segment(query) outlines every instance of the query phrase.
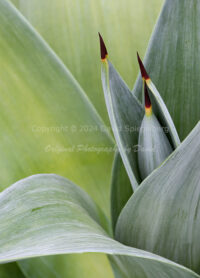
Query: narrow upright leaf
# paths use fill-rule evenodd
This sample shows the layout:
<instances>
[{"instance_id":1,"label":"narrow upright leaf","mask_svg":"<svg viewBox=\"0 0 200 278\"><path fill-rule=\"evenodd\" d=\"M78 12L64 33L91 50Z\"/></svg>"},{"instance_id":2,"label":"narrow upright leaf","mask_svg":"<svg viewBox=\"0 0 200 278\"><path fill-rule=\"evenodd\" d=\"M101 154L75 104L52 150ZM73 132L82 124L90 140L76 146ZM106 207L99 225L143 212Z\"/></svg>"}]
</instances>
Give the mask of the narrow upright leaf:
<instances>
[{"instance_id":1,"label":"narrow upright leaf","mask_svg":"<svg viewBox=\"0 0 200 278\"><path fill-rule=\"evenodd\" d=\"M180 140L175 126L167 108L163 100L155 86L151 80L139 56L139 54L137 54L138 60L140 67L142 78L149 88L151 93L152 101L153 105L153 109L161 123L163 127L169 134L169 138L175 149L180 144Z\"/></svg>"},{"instance_id":2,"label":"narrow upright leaf","mask_svg":"<svg viewBox=\"0 0 200 278\"><path fill-rule=\"evenodd\" d=\"M144 109L143 108L135 96L131 92L127 86L108 59L103 54L102 65L102 82L106 104L113 132L125 167L134 190L137 188L139 182L141 181L138 169L137 154L135 147L138 143L138 133L144 113ZM104 45L100 39L101 47L102 45L101 56L105 51L105 43Z\"/></svg>"},{"instance_id":3,"label":"narrow upright leaf","mask_svg":"<svg viewBox=\"0 0 200 278\"><path fill-rule=\"evenodd\" d=\"M152 107L146 83L144 83L145 113L140 129L139 135L138 148L138 159L141 178L144 179L156 168L170 155L173 150L165 133L164 130L157 119L152 110Z\"/></svg>"}]
</instances>

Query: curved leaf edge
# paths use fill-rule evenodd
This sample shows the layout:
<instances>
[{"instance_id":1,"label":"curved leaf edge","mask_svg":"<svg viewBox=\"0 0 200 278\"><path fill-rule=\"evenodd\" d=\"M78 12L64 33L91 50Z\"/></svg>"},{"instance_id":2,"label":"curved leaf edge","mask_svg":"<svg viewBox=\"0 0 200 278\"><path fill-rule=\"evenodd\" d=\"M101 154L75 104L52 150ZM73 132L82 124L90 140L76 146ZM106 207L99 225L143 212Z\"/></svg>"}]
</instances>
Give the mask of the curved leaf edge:
<instances>
[{"instance_id":1,"label":"curved leaf edge","mask_svg":"<svg viewBox=\"0 0 200 278\"><path fill-rule=\"evenodd\" d=\"M138 182L131 168L131 166L128 160L128 158L124 150L124 148L119 132L117 123L115 118L111 95L110 87L110 83L109 70L111 65L114 69L111 62L107 59L106 60L102 62L101 71L102 84L108 113L113 131L118 147L120 153L125 167L130 180L132 186L135 191L138 186ZM118 73L119 77L130 93L130 94L134 99L143 112L144 110L139 100L133 95L124 81Z\"/></svg>"},{"instance_id":2,"label":"curved leaf edge","mask_svg":"<svg viewBox=\"0 0 200 278\"><path fill-rule=\"evenodd\" d=\"M140 194L140 191L144 192L145 186L147 189L148 185L148 180L151 179L152 179L152 177L160 168L165 166L166 163L172 159L173 161L173 157L177 155L185 146L187 143L187 141L189 145L191 139L189 138L195 134L196 136L200 131L200 120L193 129L183 141L170 155L160 166L156 169L145 179L134 193L130 198L122 210L118 218L116 226L116 233L115 235L117 239L118 237L118 233L120 233L120 228L122 231L123 227L121 224L121 222L122 220L129 210L129 207L134 198L137 198L138 194ZM200 276L200 275L195 272L196 274Z\"/></svg>"},{"instance_id":3,"label":"curved leaf edge","mask_svg":"<svg viewBox=\"0 0 200 278\"><path fill-rule=\"evenodd\" d=\"M16 195L22 201L25 196L26 204L32 210L33 208L33 200L37 200L37 194L41 194L44 190L49 193L49 187L46 183L46 189L42 187L41 181L46 182L50 179L50 181L57 181L60 183L52 185L54 190L61 184L62 188L69 188L75 207L80 207L81 211L86 217L86 222L81 222L77 216L77 220L80 224L79 229L82 233L82 225L90 223L92 224L91 229L86 234L86 240L88 236L88 243L85 239L85 231L81 235L75 235L73 245L69 246L71 238L67 237L62 239L63 241L62 248L59 246L51 244L51 237L53 241L53 236L51 232L47 235L49 239L48 249L45 242L43 247L41 241L40 249L36 248L32 242L31 237L28 246L24 247L23 244L19 251L19 244L16 250L14 250L9 246L10 251L7 251L7 246L4 254L1 250L0 263L6 263L19 260L50 255L84 253L89 252L100 253L104 253L125 258L128 257L136 260L135 263L138 264L137 259L144 261L145 260L152 261L152 263L163 264L173 269L173 271L184 274L182 277L197 277L199 278L200 276L188 269L167 259L143 250L138 249L126 246L109 237L104 230L100 227L91 213L86 210L95 212L95 204L88 195L88 194L65 178L54 174L38 174L19 181L3 191L0 195L0 205L3 205L4 210L9 212L13 220L15 213L21 220L21 214L26 213L27 208L20 210L14 210L10 211L13 202L16 204L12 194ZM30 202L26 195L22 194L24 193L33 194L33 198ZM23 228L25 233L27 229L30 232L32 228L32 222L29 222L30 226ZM59 203L60 197L55 197L54 194L49 196ZM36 203L37 206L34 205L34 211L41 207L41 203ZM56 233L57 223L54 222L54 218L52 218L54 228ZM58 191L63 200L62 192ZM64 204L71 206L70 202ZM38 229L33 232L40 232ZM81 206L82 200L84 207ZM29 190L29 184L32 191ZM23 242L23 234L22 236L22 244ZM38 215L40 219L41 214ZM89 223L87 219L90 219ZM33 184L30 183L31 180ZM51 198L50 203L52 202Z\"/></svg>"},{"instance_id":4,"label":"curved leaf edge","mask_svg":"<svg viewBox=\"0 0 200 278\"><path fill-rule=\"evenodd\" d=\"M159 169L165 165L168 161L169 160L175 155L175 153L179 152L179 149L182 148L183 144L185 144L185 141L187 141L189 136L194 132L196 131L194 130L200 129L200 121L198 121L198 123L196 125L188 135L180 144L164 161L158 166L160 167L158 167L151 172L151 174L146 177L134 192L134 195L139 189L140 191L142 187L145 186L147 179L148 179Z\"/></svg>"}]
</instances>

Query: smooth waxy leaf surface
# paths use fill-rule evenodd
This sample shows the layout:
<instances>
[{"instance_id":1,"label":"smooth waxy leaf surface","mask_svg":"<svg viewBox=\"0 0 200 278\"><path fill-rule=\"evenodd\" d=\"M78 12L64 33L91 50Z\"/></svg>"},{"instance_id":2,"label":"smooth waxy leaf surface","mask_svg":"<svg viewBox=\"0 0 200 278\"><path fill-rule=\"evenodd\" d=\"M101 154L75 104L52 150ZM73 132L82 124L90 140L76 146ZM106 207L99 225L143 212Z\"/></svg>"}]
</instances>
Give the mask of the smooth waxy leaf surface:
<instances>
[{"instance_id":1,"label":"smooth waxy leaf surface","mask_svg":"<svg viewBox=\"0 0 200 278\"><path fill-rule=\"evenodd\" d=\"M136 189L140 181L140 177L138 169L137 154L134 147L138 145L138 134L140 125L144 115L144 110L137 98L132 94L127 86L110 62L107 60L102 63L102 81L105 99L110 120L112 128L119 150L121 156L129 177L130 181L132 185L133 189Z\"/></svg>"},{"instance_id":2,"label":"smooth waxy leaf surface","mask_svg":"<svg viewBox=\"0 0 200 278\"><path fill-rule=\"evenodd\" d=\"M78 0L74 1L68 0L60 0L56 1L52 0L12 0L20 11L39 32L50 45L62 60L82 86L104 120L108 123L108 119L102 91L100 76L100 69L98 61L99 54L97 33L100 32L107 40L112 51L112 61L120 71L130 87L136 78L138 72L138 68L135 59L135 54L138 49L142 55L145 52L151 32L158 16L163 0L151 0L151 4L147 5L145 0L133 0L119 1L111 0L107 1L99 0Z\"/></svg>"},{"instance_id":3,"label":"smooth waxy leaf surface","mask_svg":"<svg viewBox=\"0 0 200 278\"><path fill-rule=\"evenodd\" d=\"M150 90L151 99L153 106L153 110L156 115L157 115L158 119L167 132L168 137L174 149L180 144L180 140L175 126L170 114L160 94L150 78L139 56L139 54L137 54L138 62L140 67L141 75L144 81L145 89L147 85ZM138 97L137 84L136 82L136 84L134 94Z\"/></svg>"},{"instance_id":4,"label":"smooth waxy leaf surface","mask_svg":"<svg viewBox=\"0 0 200 278\"><path fill-rule=\"evenodd\" d=\"M131 184L126 171L123 164L121 157L118 151L117 150L113 164L112 174L111 189L111 215L112 221L113 231L115 230L115 226L119 215L122 209L125 205L132 194L133 192Z\"/></svg>"},{"instance_id":5,"label":"smooth waxy leaf surface","mask_svg":"<svg viewBox=\"0 0 200 278\"><path fill-rule=\"evenodd\" d=\"M116 263L122 273L125 273L125 277L137 278L141 276L149 278L153 278L156 272L162 273L163 277L178 277L185 278L200 277L192 271L170 261L156 255L137 249L123 245L109 237L99 225L99 221L96 206L85 192L65 178L55 175L47 175L43 174L30 177L20 181L10 187L0 194L0 231L1 235L0 242L0 262L2 263L36 256L69 253L94 252L100 252L120 256L116 258Z\"/></svg>"},{"instance_id":6,"label":"smooth waxy leaf surface","mask_svg":"<svg viewBox=\"0 0 200 278\"><path fill-rule=\"evenodd\" d=\"M151 95L153 100L153 104L154 110L162 125L165 129L167 133L168 137L171 142L171 143L174 148L174 149L179 146L180 142L180 141L176 128L167 108L160 94L151 80L147 80L147 85L150 89L152 94Z\"/></svg>"},{"instance_id":7,"label":"smooth waxy leaf surface","mask_svg":"<svg viewBox=\"0 0 200 278\"><path fill-rule=\"evenodd\" d=\"M161 94L165 103L168 108L176 127L181 140L188 134L200 118L200 111L199 107L200 101L200 95L199 91L200 85L199 73L200 55L199 47L200 45L200 1L175 0L167 0L165 4L152 36L144 61L148 72L151 78ZM139 78L134 89L135 92L140 93L142 88L141 78Z\"/></svg>"},{"instance_id":8,"label":"smooth waxy leaf surface","mask_svg":"<svg viewBox=\"0 0 200 278\"><path fill-rule=\"evenodd\" d=\"M164 131L154 114L147 116L145 115L140 128L138 144L138 160L141 178L144 179L156 168L170 155L173 150L166 135Z\"/></svg>"},{"instance_id":9,"label":"smooth waxy leaf surface","mask_svg":"<svg viewBox=\"0 0 200 278\"><path fill-rule=\"evenodd\" d=\"M160 167L156 170L142 183L138 189L130 199L120 215L116 230L116 237L122 242L128 245L147 250L161 255L186 266L199 273L200 271L200 248L199 244L200 222L200 151L200 122L191 133L184 141Z\"/></svg>"}]
</instances>

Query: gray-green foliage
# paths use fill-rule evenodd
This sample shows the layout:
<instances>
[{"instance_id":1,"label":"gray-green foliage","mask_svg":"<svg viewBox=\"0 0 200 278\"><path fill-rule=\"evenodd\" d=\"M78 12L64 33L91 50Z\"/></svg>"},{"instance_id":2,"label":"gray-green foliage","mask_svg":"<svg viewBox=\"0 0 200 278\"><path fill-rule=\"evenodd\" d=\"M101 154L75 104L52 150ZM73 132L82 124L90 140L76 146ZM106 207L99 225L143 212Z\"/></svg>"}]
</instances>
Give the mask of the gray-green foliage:
<instances>
[{"instance_id":1,"label":"gray-green foliage","mask_svg":"<svg viewBox=\"0 0 200 278\"><path fill-rule=\"evenodd\" d=\"M200 271L200 247L198 243L200 230L200 173L199 169L200 153L200 144L198 139L200 135L200 122L191 133L164 163L148 177L143 182L139 188L127 203L119 218L116 230L116 238L127 245L150 251L163 256L188 267L199 273Z\"/></svg>"},{"instance_id":2,"label":"gray-green foliage","mask_svg":"<svg viewBox=\"0 0 200 278\"><path fill-rule=\"evenodd\" d=\"M184 278L200 277L200 251L198 241L200 217L199 197L200 124L195 127L200 115L199 78L198 65L200 64L199 45L200 0L166 0L149 45L145 59L145 64L152 80L148 85L155 115L162 126L167 127L168 131L167 137L174 152L144 180L138 165L138 155L135 147L138 143L139 130L144 116L144 108L140 101L142 94L142 82L139 76L132 93L109 60L102 62L102 79L106 105L102 105L104 96L98 85L100 78L97 63L97 31L103 31L114 63L121 72L129 85L138 68L132 47L145 49L148 31L155 17L154 8L158 9L160 1L153 0L149 5L144 1L127 1L126 5L110 1L106 5L104 1L75 1L71 4L81 22L76 25L77 17L72 16L68 0L50 1L12 0L17 9L8 1L0 0L0 55L1 59L0 90L0 117L1 135L0 142L1 190L12 184L0 194L0 274L2 278L44 278L95 277L112 277L111 270L105 257L96 253L108 254L111 265L117 278L154 278L159 273L160 277L171 278L179 277ZM87 94L106 122L106 106L118 150L112 172L112 190L109 204L109 184L113 159L114 141L103 121L86 95ZM41 174L22 179L26 176L43 172L63 175L74 182L57 175ZM95 147L95 151L80 151L80 146L90 148ZM66 66L67 65L86 91L85 93ZM113 230L110 232L109 207L110 205ZM140 31L141 21L146 23L145 33ZM113 30L119 24L121 37ZM90 35L96 37L91 45L88 39ZM60 127L59 131L53 131L48 127ZM182 139L189 135L181 144L177 132ZM135 10L133 18L126 16ZM80 36L74 36L78 27ZM63 127L74 129L63 131ZM90 127L85 133L83 127Z\"/></svg>"},{"instance_id":3,"label":"gray-green foliage","mask_svg":"<svg viewBox=\"0 0 200 278\"><path fill-rule=\"evenodd\" d=\"M172 148L162 127L158 121L154 114L147 116L145 115L142 122L140 127L140 131L138 141L138 161L141 178L144 179L156 168L169 156L172 151Z\"/></svg>"}]
</instances>

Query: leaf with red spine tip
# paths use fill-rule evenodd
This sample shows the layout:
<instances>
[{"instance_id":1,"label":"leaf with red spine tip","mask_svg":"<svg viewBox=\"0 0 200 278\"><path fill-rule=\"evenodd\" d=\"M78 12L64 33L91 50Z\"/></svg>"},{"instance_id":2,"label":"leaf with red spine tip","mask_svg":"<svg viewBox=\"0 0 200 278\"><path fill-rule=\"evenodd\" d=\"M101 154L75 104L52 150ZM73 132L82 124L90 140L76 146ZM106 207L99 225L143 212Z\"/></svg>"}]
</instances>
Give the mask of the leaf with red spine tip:
<instances>
[{"instance_id":1,"label":"leaf with red spine tip","mask_svg":"<svg viewBox=\"0 0 200 278\"><path fill-rule=\"evenodd\" d=\"M101 59L104 60L107 58L108 54L105 44L102 37L100 33L98 33L99 35L100 43L100 47Z\"/></svg>"},{"instance_id":2,"label":"leaf with red spine tip","mask_svg":"<svg viewBox=\"0 0 200 278\"><path fill-rule=\"evenodd\" d=\"M141 60L139 55L137 51L137 57L140 68L141 74L143 79L146 80L150 79L149 75L148 75L143 63L142 64L142 60Z\"/></svg>"},{"instance_id":3,"label":"leaf with red spine tip","mask_svg":"<svg viewBox=\"0 0 200 278\"><path fill-rule=\"evenodd\" d=\"M180 140L177 131L170 114L160 94L147 73L147 72L142 62L138 53L137 54L138 62L139 64L142 77L150 91L150 94L153 106L153 110L158 119L162 126L166 128L168 131L168 137L170 141L174 148L174 149L180 144Z\"/></svg>"}]
</instances>

